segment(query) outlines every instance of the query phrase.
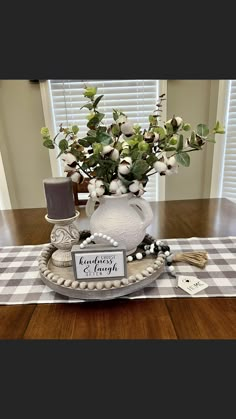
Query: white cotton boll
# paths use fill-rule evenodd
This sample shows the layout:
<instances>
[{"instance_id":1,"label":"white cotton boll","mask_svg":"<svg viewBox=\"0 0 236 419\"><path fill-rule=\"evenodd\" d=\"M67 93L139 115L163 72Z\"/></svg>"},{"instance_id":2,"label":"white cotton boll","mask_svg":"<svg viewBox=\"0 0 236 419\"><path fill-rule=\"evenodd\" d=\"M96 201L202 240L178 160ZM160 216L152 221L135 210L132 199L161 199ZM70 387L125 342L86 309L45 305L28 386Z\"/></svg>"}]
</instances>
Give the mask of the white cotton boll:
<instances>
[{"instance_id":1,"label":"white cotton boll","mask_svg":"<svg viewBox=\"0 0 236 419\"><path fill-rule=\"evenodd\" d=\"M182 118L177 116L176 118L175 116L176 123L177 121L177 126L180 127L183 122L183 119Z\"/></svg>"},{"instance_id":2,"label":"white cotton boll","mask_svg":"<svg viewBox=\"0 0 236 419\"><path fill-rule=\"evenodd\" d=\"M138 180L134 180L129 186L129 191L133 193L135 193L139 191L139 182Z\"/></svg>"},{"instance_id":3,"label":"white cotton boll","mask_svg":"<svg viewBox=\"0 0 236 419\"><path fill-rule=\"evenodd\" d=\"M121 130L124 135L132 135L134 132L133 128L133 124L127 121L128 122L123 123L121 126Z\"/></svg>"},{"instance_id":4,"label":"white cotton boll","mask_svg":"<svg viewBox=\"0 0 236 419\"><path fill-rule=\"evenodd\" d=\"M112 180L109 186L109 191L112 193L116 193L119 187L118 181L117 180L113 180L113 182Z\"/></svg>"},{"instance_id":5,"label":"white cotton boll","mask_svg":"<svg viewBox=\"0 0 236 419\"><path fill-rule=\"evenodd\" d=\"M90 184L88 184L88 188L87 186L89 193L90 193L95 190L95 186Z\"/></svg>"},{"instance_id":6,"label":"white cotton boll","mask_svg":"<svg viewBox=\"0 0 236 419\"><path fill-rule=\"evenodd\" d=\"M94 178L90 180L88 184L88 190L90 193L95 190L95 187L96 179Z\"/></svg>"},{"instance_id":7,"label":"white cotton boll","mask_svg":"<svg viewBox=\"0 0 236 419\"><path fill-rule=\"evenodd\" d=\"M95 191L97 196L102 196L104 193L105 192L104 187L98 187L98 189L97 187Z\"/></svg>"},{"instance_id":8,"label":"white cotton boll","mask_svg":"<svg viewBox=\"0 0 236 419\"><path fill-rule=\"evenodd\" d=\"M114 149L111 154L111 156L110 156L113 161L117 161L119 158L119 151L116 149Z\"/></svg>"},{"instance_id":9,"label":"white cotton boll","mask_svg":"<svg viewBox=\"0 0 236 419\"><path fill-rule=\"evenodd\" d=\"M127 191L127 189L125 185L121 185L119 189L120 189L121 194L125 194Z\"/></svg>"},{"instance_id":10,"label":"white cotton boll","mask_svg":"<svg viewBox=\"0 0 236 419\"><path fill-rule=\"evenodd\" d=\"M90 194L91 198L96 198L97 197L96 190L93 190Z\"/></svg>"},{"instance_id":11,"label":"white cotton boll","mask_svg":"<svg viewBox=\"0 0 236 419\"><path fill-rule=\"evenodd\" d=\"M124 115L120 115L116 121L116 124L122 124L126 122L127 121L127 117Z\"/></svg>"},{"instance_id":12,"label":"white cotton boll","mask_svg":"<svg viewBox=\"0 0 236 419\"><path fill-rule=\"evenodd\" d=\"M125 157L121 159L121 163L124 162L129 164L130 166L132 164L132 160L131 157L127 156L128 157Z\"/></svg>"},{"instance_id":13,"label":"white cotton boll","mask_svg":"<svg viewBox=\"0 0 236 419\"><path fill-rule=\"evenodd\" d=\"M102 180L96 180L95 186L96 188L100 188L102 185L104 188L104 184Z\"/></svg>"},{"instance_id":14,"label":"white cotton boll","mask_svg":"<svg viewBox=\"0 0 236 419\"><path fill-rule=\"evenodd\" d=\"M154 169L159 173L164 172L167 170L167 165L165 163L158 161L156 161L153 165Z\"/></svg>"},{"instance_id":15,"label":"white cotton boll","mask_svg":"<svg viewBox=\"0 0 236 419\"><path fill-rule=\"evenodd\" d=\"M159 141L160 137L160 134L159 134L155 132L154 135L154 143Z\"/></svg>"},{"instance_id":16,"label":"white cotton boll","mask_svg":"<svg viewBox=\"0 0 236 419\"><path fill-rule=\"evenodd\" d=\"M106 155L106 154L111 152L113 149L114 151L113 147L109 146L111 145L105 145L107 146L103 146L103 150L101 152L102 155Z\"/></svg>"},{"instance_id":17,"label":"white cotton boll","mask_svg":"<svg viewBox=\"0 0 236 419\"><path fill-rule=\"evenodd\" d=\"M61 157L63 161L64 161L68 164L70 165L75 162L76 162L76 157L71 153L64 153Z\"/></svg>"},{"instance_id":18,"label":"white cotton boll","mask_svg":"<svg viewBox=\"0 0 236 419\"><path fill-rule=\"evenodd\" d=\"M174 156L173 156L168 159L168 163L166 164L173 166L177 165L176 164L176 160Z\"/></svg>"},{"instance_id":19,"label":"white cotton boll","mask_svg":"<svg viewBox=\"0 0 236 419\"><path fill-rule=\"evenodd\" d=\"M66 164L64 166L64 172L69 172L73 171L73 168Z\"/></svg>"},{"instance_id":20,"label":"white cotton boll","mask_svg":"<svg viewBox=\"0 0 236 419\"><path fill-rule=\"evenodd\" d=\"M118 167L118 172L123 175L128 175L126 174L130 173L130 165L126 164L128 165L124 164L120 164Z\"/></svg>"},{"instance_id":21,"label":"white cotton boll","mask_svg":"<svg viewBox=\"0 0 236 419\"><path fill-rule=\"evenodd\" d=\"M74 172L71 176L71 180L74 182L78 183L80 179L81 175L77 172Z\"/></svg>"}]
</instances>

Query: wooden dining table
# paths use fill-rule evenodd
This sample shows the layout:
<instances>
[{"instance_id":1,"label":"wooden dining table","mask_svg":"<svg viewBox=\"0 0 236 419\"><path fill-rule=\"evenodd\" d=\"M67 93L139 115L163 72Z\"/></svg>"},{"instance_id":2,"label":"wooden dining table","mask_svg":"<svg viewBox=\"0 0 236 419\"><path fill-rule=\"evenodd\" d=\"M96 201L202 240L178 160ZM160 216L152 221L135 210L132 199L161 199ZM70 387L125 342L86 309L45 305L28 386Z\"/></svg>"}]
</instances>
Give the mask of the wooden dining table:
<instances>
[{"instance_id":1,"label":"wooden dining table","mask_svg":"<svg viewBox=\"0 0 236 419\"><path fill-rule=\"evenodd\" d=\"M163 340L206 339L236 339L236 297L185 298L175 297L131 300L127 299L116 299L105 301L89 301L81 303L52 303L5 305L0 305L0 339L14 340L31 339L66 339L71 340L106 339L153 339ZM224 198L217 199L182 200L157 202L151 203L154 215L152 224L147 229L148 234L160 239L199 237L215 237L236 236L236 204ZM14 246L43 244L49 242L52 225L45 220L46 208L0 210L0 246ZM79 229L84 230L89 229L89 220L86 216L84 206L80 206Z\"/></svg>"}]
</instances>

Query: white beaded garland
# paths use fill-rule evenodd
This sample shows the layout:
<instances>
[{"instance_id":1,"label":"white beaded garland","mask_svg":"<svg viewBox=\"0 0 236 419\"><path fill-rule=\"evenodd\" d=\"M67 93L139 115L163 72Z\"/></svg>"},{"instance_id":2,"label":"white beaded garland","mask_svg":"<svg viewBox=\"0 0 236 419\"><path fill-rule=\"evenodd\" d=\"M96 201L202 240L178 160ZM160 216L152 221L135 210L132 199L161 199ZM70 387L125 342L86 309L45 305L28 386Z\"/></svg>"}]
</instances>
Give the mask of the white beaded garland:
<instances>
[{"instance_id":1,"label":"white beaded garland","mask_svg":"<svg viewBox=\"0 0 236 419\"><path fill-rule=\"evenodd\" d=\"M143 258L142 253L137 253L136 255L136 259L141 260Z\"/></svg>"},{"instance_id":2,"label":"white beaded garland","mask_svg":"<svg viewBox=\"0 0 236 419\"><path fill-rule=\"evenodd\" d=\"M112 246L116 247L118 246L118 242L114 240L114 239L109 236L108 236L105 234L95 232L94 234L87 238L80 244L80 248L82 249L86 248L88 244L92 242L94 239L94 238L98 237L103 239L109 242Z\"/></svg>"}]
</instances>

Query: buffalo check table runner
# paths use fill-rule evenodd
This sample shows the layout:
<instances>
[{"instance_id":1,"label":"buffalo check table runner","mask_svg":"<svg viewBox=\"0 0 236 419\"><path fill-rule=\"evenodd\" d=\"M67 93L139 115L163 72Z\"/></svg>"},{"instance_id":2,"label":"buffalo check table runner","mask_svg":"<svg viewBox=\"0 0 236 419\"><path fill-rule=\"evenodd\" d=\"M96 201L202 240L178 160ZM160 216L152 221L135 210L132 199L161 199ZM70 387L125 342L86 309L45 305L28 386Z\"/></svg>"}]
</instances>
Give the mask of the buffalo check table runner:
<instances>
[{"instance_id":1,"label":"buffalo check table runner","mask_svg":"<svg viewBox=\"0 0 236 419\"><path fill-rule=\"evenodd\" d=\"M231 236L227 237L205 238L194 237L186 239L168 239L166 240L172 252L206 251L208 254L208 261L204 269L201 269L183 262L174 263L177 276L180 275L195 276L207 283L208 287L196 294L190 295L181 289L177 287L177 279L164 272L148 286L137 292L119 298L134 299L157 298L186 297L188 298L211 297L219 297L236 296L236 237ZM43 283L38 268L38 258L45 245L27 245L23 246L12 246L0 247L0 304L10 305L19 304L42 303L72 303L85 301L75 298L71 298L57 293Z\"/></svg>"}]
</instances>

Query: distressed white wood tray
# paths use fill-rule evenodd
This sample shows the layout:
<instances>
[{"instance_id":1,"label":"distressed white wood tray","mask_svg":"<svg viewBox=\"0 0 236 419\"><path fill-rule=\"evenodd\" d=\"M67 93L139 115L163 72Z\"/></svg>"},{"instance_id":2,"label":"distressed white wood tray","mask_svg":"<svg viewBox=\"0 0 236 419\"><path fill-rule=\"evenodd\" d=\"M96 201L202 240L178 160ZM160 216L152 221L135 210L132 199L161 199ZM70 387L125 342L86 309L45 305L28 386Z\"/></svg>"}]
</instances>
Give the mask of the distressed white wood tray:
<instances>
[{"instance_id":1,"label":"distressed white wood tray","mask_svg":"<svg viewBox=\"0 0 236 419\"><path fill-rule=\"evenodd\" d=\"M73 267L58 267L54 265L51 260L51 256L54 251L57 250L53 244L48 244L41 253L41 254L38 260L40 275L44 283L56 292L63 295L73 298L77 298L83 300L107 300L117 298L137 291L145 287L158 278L164 270L164 259L148 256L140 261L136 261L127 264L127 277L120 280L112 280L112 279L100 281L75 280L73 269Z\"/></svg>"}]
</instances>

